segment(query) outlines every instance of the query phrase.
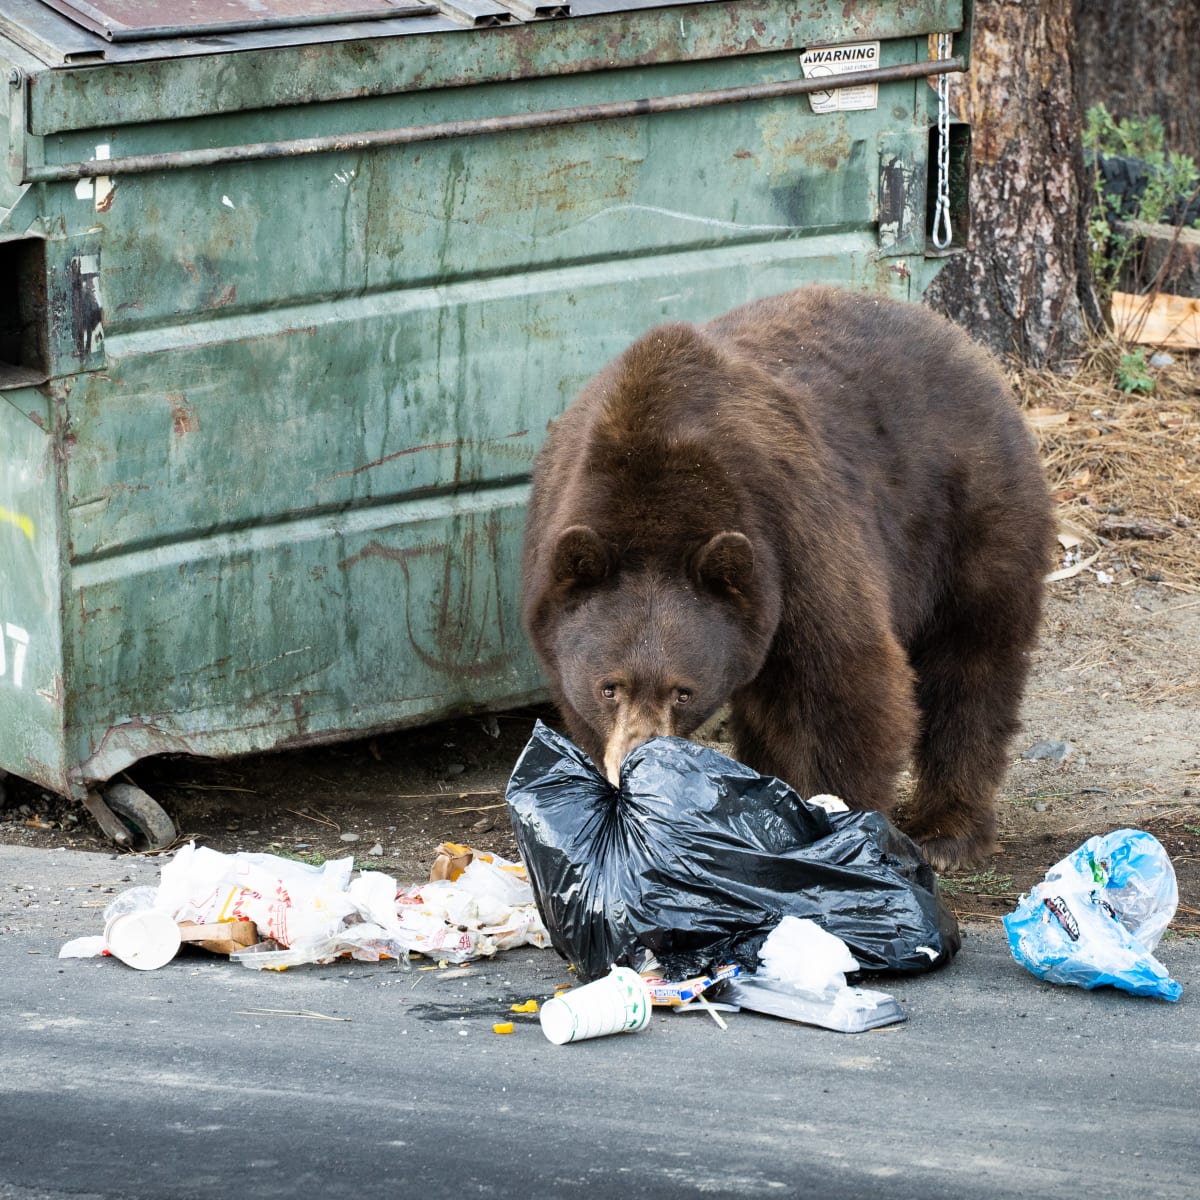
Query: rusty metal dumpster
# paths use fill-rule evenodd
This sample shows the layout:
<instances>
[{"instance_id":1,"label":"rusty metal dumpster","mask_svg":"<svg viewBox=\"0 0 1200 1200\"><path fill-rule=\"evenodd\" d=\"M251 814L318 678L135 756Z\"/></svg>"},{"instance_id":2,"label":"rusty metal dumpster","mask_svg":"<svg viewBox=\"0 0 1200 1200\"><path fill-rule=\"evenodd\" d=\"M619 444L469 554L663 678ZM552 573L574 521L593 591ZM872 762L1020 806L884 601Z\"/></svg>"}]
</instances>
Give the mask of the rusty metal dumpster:
<instances>
[{"instance_id":1,"label":"rusty metal dumpster","mask_svg":"<svg viewBox=\"0 0 1200 1200\"><path fill-rule=\"evenodd\" d=\"M542 684L516 619L518 557L528 476L547 425L595 369L655 321L706 318L743 301L817 279L916 299L941 261L930 252L926 204L936 75L964 65L965 35L948 62L930 62L929 35L965 28L964 0L922 0L906 5L768 0L584 0L544 5L532 0L202 0L189 6L120 0L5 0L0 34L0 767L106 813L101 785L143 757L171 751L222 756L349 736L538 699Z\"/></svg>"}]
</instances>

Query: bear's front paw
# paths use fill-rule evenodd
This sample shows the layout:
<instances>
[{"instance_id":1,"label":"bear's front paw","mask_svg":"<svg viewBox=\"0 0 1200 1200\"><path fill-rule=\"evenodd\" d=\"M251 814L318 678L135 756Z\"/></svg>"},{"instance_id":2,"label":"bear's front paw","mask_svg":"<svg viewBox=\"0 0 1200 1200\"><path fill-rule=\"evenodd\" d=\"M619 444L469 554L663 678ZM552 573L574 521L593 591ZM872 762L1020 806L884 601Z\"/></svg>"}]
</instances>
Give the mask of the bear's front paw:
<instances>
[{"instance_id":1,"label":"bear's front paw","mask_svg":"<svg viewBox=\"0 0 1200 1200\"><path fill-rule=\"evenodd\" d=\"M982 866L996 848L991 835L977 834L972 836L956 837L933 837L926 839L918 839L923 855L938 874L974 869Z\"/></svg>"}]
</instances>

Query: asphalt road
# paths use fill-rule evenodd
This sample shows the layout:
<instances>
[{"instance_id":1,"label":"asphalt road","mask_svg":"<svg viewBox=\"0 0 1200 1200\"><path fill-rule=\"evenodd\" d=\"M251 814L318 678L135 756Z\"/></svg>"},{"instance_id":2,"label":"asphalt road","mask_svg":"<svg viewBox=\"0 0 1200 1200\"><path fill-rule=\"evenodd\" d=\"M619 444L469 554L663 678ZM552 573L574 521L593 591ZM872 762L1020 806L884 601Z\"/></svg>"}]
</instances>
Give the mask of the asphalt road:
<instances>
[{"instance_id":1,"label":"asphalt road","mask_svg":"<svg viewBox=\"0 0 1200 1200\"><path fill-rule=\"evenodd\" d=\"M112 959L58 960L57 951L68 938L99 932L104 888L157 882L157 863L132 858L0 847L0 1200L232 1197L630 1197L911 1197L915 1200L1067 1196L1196 1197L1200 1188L1200 940L1170 939L1159 954L1186 990L1177 1004L1040 984L1011 961L998 926L969 926L962 955L939 975L876 984L900 998L909 1020L887 1029L848 1036L745 1013L728 1015L726 1032L703 1015L656 1015L644 1032L556 1048L528 1016L506 1037L491 1030L515 1002L548 996L569 975L553 951L517 950L457 974L370 963L256 972L192 950L157 972L137 972Z\"/></svg>"}]
</instances>

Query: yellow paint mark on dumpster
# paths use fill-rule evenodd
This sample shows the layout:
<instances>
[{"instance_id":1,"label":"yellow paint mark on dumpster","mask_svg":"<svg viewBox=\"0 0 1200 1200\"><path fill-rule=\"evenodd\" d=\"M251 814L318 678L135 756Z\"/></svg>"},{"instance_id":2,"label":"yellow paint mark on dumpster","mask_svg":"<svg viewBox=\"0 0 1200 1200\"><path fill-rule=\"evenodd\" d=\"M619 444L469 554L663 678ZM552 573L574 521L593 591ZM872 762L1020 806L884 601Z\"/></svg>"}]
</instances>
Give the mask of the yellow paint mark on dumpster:
<instances>
[{"instance_id":1,"label":"yellow paint mark on dumpster","mask_svg":"<svg viewBox=\"0 0 1200 1200\"><path fill-rule=\"evenodd\" d=\"M27 516L10 510L0 505L0 523L11 524L23 532L32 544L35 539L35 527L33 521Z\"/></svg>"}]
</instances>

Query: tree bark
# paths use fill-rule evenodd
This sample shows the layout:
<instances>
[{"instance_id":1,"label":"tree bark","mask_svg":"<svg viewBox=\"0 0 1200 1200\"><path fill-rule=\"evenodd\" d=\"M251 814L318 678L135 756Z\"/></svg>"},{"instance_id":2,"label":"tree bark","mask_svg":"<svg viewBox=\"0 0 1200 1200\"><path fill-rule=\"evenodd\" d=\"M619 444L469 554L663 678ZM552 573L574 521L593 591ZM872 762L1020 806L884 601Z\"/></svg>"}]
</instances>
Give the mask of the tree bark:
<instances>
[{"instance_id":1,"label":"tree bark","mask_svg":"<svg viewBox=\"0 0 1200 1200\"><path fill-rule=\"evenodd\" d=\"M1087 183L1082 159L1081 114L1075 91L1073 0L976 0L970 71L951 80L951 102L959 118L972 126L968 250L946 266L928 290L926 300L995 351L1035 366L1055 365L1076 355L1099 318L1088 271L1085 214Z\"/></svg>"},{"instance_id":2,"label":"tree bark","mask_svg":"<svg viewBox=\"0 0 1200 1200\"><path fill-rule=\"evenodd\" d=\"M1079 95L1084 109L1103 102L1115 118L1160 116L1164 122L1167 148L1200 159L1200 43L1200 0L1074 0L1079 51L1077 65Z\"/></svg>"}]
</instances>

